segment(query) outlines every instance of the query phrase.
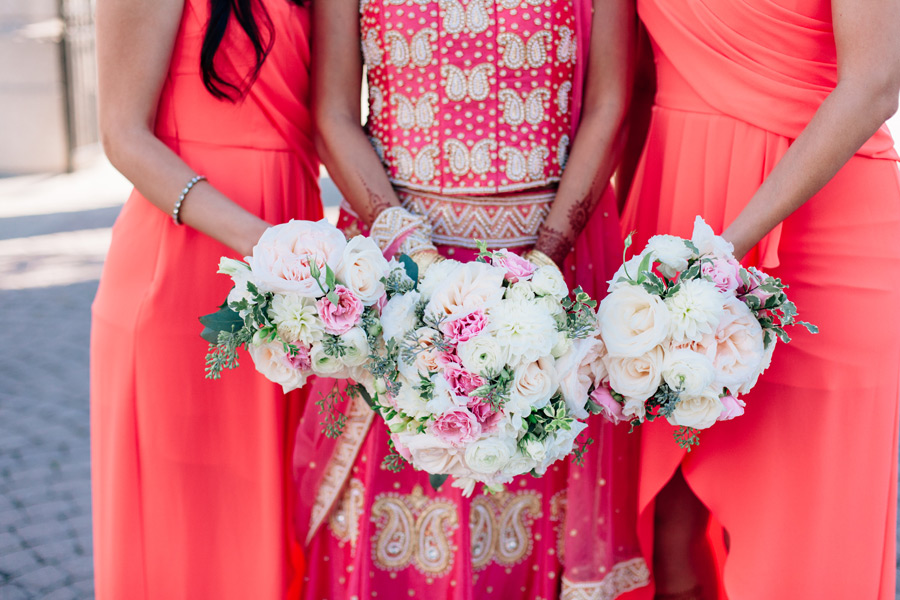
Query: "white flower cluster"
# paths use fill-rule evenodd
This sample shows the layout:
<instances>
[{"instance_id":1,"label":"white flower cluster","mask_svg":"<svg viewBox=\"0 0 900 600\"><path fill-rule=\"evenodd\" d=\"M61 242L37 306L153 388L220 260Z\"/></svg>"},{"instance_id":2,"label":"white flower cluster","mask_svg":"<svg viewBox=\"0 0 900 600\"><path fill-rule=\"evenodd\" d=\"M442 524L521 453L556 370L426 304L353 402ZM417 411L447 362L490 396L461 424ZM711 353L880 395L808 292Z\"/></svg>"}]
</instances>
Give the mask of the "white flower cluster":
<instances>
[{"instance_id":1,"label":"white flower cluster","mask_svg":"<svg viewBox=\"0 0 900 600\"><path fill-rule=\"evenodd\" d=\"M365 330L366 317L377 323L377 305L386 301L384 278L394 269L403 269L398 265L388 263L375 243L361 235L348 241L338 229L323 220L318 222L293 220L267 229L245 262L221 258L219 272L230 276L235 284L227 299L227 306L243 319L245 328L252 328L253 335L246 345L258 371L287 391L302 387L310 374L339 378L368 379L368 374L361 366L369 359L374 332Z\"/></svg>"},{"instance_id":2,"label":"white flower cluster","mask_svg":"<svg viewBox=\"0 0 900 600\"><path fill-rule=\"evenodd\" d=\"M776 339L768 341L755 308L763 307L766 299L760 291L764 278L743 268L733 257L733 247L697 216L691 241L663 234L651 238L645 250L622 266L610 283L610 294L602 301L598 313L600 333L606 352L602 357L604 379L594 381L603 387L594 397L612 421L644 422L663 414L672 425L699 430L709 428L719 420L730 419L743 414L744 403L737 398L750 390L770 362ZM747 297L755 295L761 302L749 302Z\"/></svg>"},{"instance_id":3,"label":"white flower cluster","mask_svg":"<svg viewBox=\"0 0 900 600\"><path fill-rule=\"evenodd\" d=\"M586 425L577 419L587 415L588 389L580 384L574 371L561 380L560 373L570 373L564 366L578 362L583 340L574 340L567 327L568 313L562 302L570 292L558 269L537 266L505 250L492 253L486 262L444 261L430 268L417 290L391 296L382 313L384 337L397 343L397 376L392 393L383 399L381 410L390 429L395 450L417 469L453 477L453 485L470 495L477 481L496 489L524 472L543 474L552 463L572 453L576 438ZM526 418L531 415L545 426L537 432Z\"/></svg>"}]
</instances>

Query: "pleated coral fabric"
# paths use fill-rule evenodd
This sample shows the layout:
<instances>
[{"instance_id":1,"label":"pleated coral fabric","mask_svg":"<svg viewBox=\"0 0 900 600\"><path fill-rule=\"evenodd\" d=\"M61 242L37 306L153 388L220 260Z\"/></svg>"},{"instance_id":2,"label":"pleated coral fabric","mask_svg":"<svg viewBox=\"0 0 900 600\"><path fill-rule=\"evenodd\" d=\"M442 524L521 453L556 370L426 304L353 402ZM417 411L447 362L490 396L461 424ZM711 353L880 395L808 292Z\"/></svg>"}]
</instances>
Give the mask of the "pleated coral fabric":
<instances>
[{"instance_id":1,"label":"pleated coral fabric","mask_svg":"<svg viewBox=\"0 0 900 600\"><path fill-rule=\"evenodd\" d=\"M231 284L225 276L215 274L220 256L235 253L189 227L179 227L135 190L115 224L111 248L93 308L91 378L93 502L96 596L100 600L281 600L304 569L289 523L292 488L288 483L294 432L302 409L300 393L284 396L280 388L256 373L249 359L218 381L204 380L205 343L199 336L198 317L220 305ZM156 133L170 147L228 197L274 224L293 218L319 219L321 212L308 106L308 11L283 0L265 1L275 32L274 44L257 80L243 100L234 104L215 100L201 85L199 53L210 8L206 0L187 0L158 111ZM254 58L244 34L232 26L216 59L225 78L245 75Z\"/></svg>"},{"instance_id":2,"label":"pleated coral fabric","mask_svg":"<svg viewBox=\"0 0 900 600\"><path fill-rule=\"evenodd\" d=\"M730 536L730 549L724 558L720 597L732 599L894 598L900 317L893 307L900 284L900 177L890 134L884 128L871 138L826 187L761 242L745 260L784 280L804 319L821 327L817 337L795 329L791 345L778 345L772 365L746 400L746 415L703 432L699 448L686 455L673 441L669 425L655 424L642 428L640 531L645 558L652 555L654 497L680 465L690 486ZM639 12L653 40L659 87L646 146L623 217L623 231L638 230L637 249L657 232L689 237L694 216L699 214L719 232L735 218L836 83L836 55L829 1L822 0L638 0Z\"/></svg>"}]
</instances>

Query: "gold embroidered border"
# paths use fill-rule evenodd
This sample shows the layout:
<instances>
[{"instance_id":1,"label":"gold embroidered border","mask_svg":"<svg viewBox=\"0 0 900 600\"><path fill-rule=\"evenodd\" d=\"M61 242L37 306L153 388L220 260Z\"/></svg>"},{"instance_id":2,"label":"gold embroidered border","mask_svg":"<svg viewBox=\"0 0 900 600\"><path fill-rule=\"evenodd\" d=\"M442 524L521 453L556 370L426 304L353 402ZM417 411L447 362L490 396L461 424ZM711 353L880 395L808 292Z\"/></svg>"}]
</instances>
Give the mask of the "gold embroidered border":
<instances>
[{"instance_id":1,"label":"gold embroidered border","mask_svg":"<svg viewBox=\"0 0 900 600\"><path fill-rule=\"evenodd\" d=\"M625 593L649 584L650 572L643 558L635 558L614 566L608 575L599 581L579 582L573 582L563 577L560 600L612 600Z\"/></svg>"},{"instance_id":2,"label":"gold embroidered border","mask_svg":"<svg viewBox=\"0 0 900 600\"><path fill-rule=\"evenodd\" d=\"M310 526L306 541L308 545L329 514L349 474L375 415L362 398L357 395L351 399L345 430L337 440L334 451L327 466L321 483L316 493L316 499L311 512Z\"/></svg>"}]
</instances>

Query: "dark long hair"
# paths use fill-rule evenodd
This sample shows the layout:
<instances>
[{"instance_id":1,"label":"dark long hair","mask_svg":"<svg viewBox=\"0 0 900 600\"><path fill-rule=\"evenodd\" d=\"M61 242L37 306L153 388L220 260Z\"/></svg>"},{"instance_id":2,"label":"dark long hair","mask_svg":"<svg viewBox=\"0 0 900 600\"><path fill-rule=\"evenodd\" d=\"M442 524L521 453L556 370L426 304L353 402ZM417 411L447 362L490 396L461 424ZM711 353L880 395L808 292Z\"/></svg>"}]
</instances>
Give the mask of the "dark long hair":
<instances>
[{"instance_id":1,"label":"dark long hair","mask_svg":"<svg viewBox=\"0 0 900 600\"><path fill-rule=\"evenodd\" d=\"M210 0L210 18L202 44L200 63L203 82L207 90L216 98L234 101L243 96L255 80L274 42L274 27L264 5L257 0ZM222 41L232 15L251 42L255 52L255 67L240 81L235 82L227 81L216 70L214 59ZM254 16L254 4L259 4L259 24ZM302 5L307 0L285 0L297 5ZM265 31L265 36L261 35L260 24Z\"/></svg>"}]
</instances>

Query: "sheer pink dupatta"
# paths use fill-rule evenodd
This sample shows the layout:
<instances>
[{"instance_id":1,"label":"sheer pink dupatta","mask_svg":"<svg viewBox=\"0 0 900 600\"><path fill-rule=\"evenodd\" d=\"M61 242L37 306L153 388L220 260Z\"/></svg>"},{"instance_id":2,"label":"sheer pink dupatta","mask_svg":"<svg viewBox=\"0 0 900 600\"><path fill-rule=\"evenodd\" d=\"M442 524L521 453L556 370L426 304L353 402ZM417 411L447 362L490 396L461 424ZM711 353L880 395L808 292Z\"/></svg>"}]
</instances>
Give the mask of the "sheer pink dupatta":
<instances>
[{"instance_id":1,"label":"sheer pink dupatta","mask_svg":"<svg viewBox=\"0 0 900 600\"><path fill-rule=\"evenodd\" d=\"M638 434L630 434L627 425L615 426L600 416L591 417L585 434L593 439L582 466L570 465L563 551L564 572L561 600L609 600L649 584L649 569L641 556L636 530L638 459L640 442ZM611 187L606 190L565 267L566 275L574 275L574 282L598 300L606 294L607 283L622 261L622 242L615 196ZM592 0L576 0L578 52L576 79L573 89L573 132L577 131L587 69L592 13Z\"/></svg>"}]
</instances>

